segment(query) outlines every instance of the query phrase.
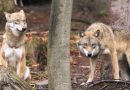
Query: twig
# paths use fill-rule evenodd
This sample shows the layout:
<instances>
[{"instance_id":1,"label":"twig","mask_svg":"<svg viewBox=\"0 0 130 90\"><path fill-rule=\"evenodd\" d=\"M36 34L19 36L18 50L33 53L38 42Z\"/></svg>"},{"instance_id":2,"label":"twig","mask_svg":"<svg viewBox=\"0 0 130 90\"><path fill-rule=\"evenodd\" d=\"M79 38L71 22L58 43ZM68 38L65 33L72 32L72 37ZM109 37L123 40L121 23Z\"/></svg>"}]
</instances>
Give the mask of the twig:
<instances>
[{"instance_id":1,"label":"twig","mask_svg":"<svg viewBox=\"0 0 130 90\"><path fill-rule=\"evenodd\" d=\"M102 87L98 90L103 90L107 87L109 86L107 85L106 85Z\"/></svg>"}]
</instances>

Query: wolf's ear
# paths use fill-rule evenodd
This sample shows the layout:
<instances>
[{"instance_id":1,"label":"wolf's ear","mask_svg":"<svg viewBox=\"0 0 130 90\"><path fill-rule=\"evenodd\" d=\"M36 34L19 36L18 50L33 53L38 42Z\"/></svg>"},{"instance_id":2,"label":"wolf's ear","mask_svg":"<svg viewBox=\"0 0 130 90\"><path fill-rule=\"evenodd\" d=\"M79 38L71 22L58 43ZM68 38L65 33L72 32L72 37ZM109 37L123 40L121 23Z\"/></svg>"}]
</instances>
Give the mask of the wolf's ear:
<instances>
[{"instance_id":1,"label":"wolf's ear","mask_svg":"<svg viewBox=\"0 0 130 90\"><path fill-rule=\"evenodd\" d=\"M83 31L80 31L79 34L80 37L84 37L85 35Z\"/></svg>"},{"instance_id":2,"label":"wolf's ear","mask_svg":"<svg viewBox=\"0 0 130 90\"><path fill-rule=\"evenodd\" d=\"M4 13L6 20L10 20L9 19L11 16L11 14L7 12L4 12Z\"/></svg>"},{"instance_id":3,"label":"wolf's ear","mask_svg":"<svg viewBox=\"0 0 130 90\"><path fill-rule=\"evenodd\" d=\"M95 37L98 37L100 34L100 30L97 30L94 34Z\"/></svg>"}]
</instances>

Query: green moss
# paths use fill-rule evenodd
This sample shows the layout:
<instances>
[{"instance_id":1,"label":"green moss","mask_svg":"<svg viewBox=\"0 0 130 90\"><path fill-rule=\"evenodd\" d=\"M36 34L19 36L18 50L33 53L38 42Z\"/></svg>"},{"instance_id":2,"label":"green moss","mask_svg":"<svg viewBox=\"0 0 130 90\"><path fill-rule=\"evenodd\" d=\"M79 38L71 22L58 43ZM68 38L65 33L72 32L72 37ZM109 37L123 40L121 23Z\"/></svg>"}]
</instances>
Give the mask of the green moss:
<instances>
[{"instance_id":1,"label":"green moss","mask_svg":"<svg viewBox=\"0 0 130 90\"><path fill-rule=\"evenodd\" d=\"M106 9L102 9L101 11L100 9L99 16L103 16L101 17L106 16L108 15L108 11Z\"/></svg>"}]
</instances>

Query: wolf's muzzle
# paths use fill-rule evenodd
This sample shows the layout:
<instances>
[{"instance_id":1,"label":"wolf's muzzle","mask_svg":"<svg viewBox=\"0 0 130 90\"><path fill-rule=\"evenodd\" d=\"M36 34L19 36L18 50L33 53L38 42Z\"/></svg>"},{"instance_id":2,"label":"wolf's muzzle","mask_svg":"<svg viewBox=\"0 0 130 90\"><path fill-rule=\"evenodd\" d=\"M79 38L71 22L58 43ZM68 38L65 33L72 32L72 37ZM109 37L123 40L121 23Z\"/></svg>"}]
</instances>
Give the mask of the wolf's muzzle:
<instances>
[{"instance_id":1,"label":"wolf's muzzle","mask_svg":"<svg viewBox=\"0 0 130 90\"><path fill-rule=\"evenodd\" d=\"M88 53L88 57L92 57L92 54L90 53Z\"/></svg>"},{"instance_id":2,"label":"wolf's muzzle","mask_svg":"<svg viewBox=\"0 0 130 90\"><path fill-rule=\"evenodd\" d=\"M28 29L26 28L22 28L22 32L26 31Z\"/></svg>"},{"instance_id":3,"label":"wolf's muzzle","mask_svg":"<svg viewBox=\"0 0 130 90\"><path fill-rule=\"evenodd\" d=\"M24 32L28 29L26 28L22 28L22 30L16 29L20 32Z\"/></svg>"}]
</instances>

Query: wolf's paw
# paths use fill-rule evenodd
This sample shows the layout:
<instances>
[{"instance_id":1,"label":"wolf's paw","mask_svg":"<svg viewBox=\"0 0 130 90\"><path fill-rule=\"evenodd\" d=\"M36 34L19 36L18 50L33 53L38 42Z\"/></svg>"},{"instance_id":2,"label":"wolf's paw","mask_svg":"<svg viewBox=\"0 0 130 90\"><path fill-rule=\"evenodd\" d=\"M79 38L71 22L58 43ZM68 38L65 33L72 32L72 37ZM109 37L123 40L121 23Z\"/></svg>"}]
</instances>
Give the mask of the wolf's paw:
<instances>
[{"instance_id":1,"label":"wolf's paw","mask_svg":"<svg viewBox=\"0 0 130 90\"><path fill-rule=\"evenodd\" d=\"M26 68L23 78L24 80L31 79L31 76L29 67L26 67Z\"/></svg>"},{"instance_id":2,"label":"wolf's paw","mask_svg":"<svg viewBox=\"0 0 130 90\"><path fill-rule=\"evenodd\" d=\"M115 81L120 81L120 79L115 79Z\"/></svg>"},{"instance_id":3,"label":"wolf's paw","mask_svg":"<svg viewBox=\"0 0 130 90\"><path fill-rule=\"evenodd\" d=\"M82 83L79 85L84 86L85 86L89 84L91 82L84 82L86 83Z\"/></svg>"}]
</instances>

